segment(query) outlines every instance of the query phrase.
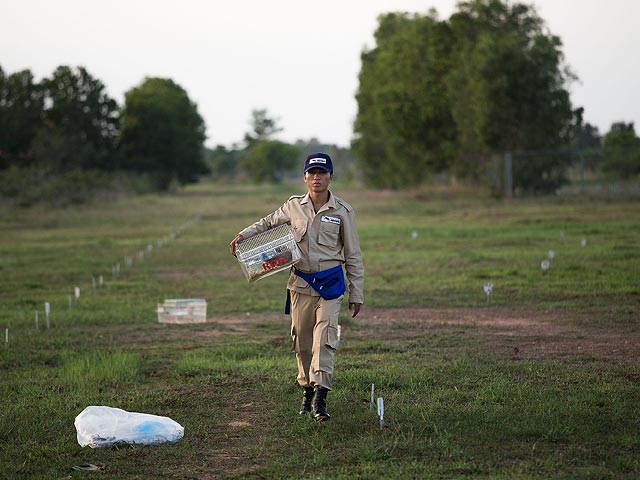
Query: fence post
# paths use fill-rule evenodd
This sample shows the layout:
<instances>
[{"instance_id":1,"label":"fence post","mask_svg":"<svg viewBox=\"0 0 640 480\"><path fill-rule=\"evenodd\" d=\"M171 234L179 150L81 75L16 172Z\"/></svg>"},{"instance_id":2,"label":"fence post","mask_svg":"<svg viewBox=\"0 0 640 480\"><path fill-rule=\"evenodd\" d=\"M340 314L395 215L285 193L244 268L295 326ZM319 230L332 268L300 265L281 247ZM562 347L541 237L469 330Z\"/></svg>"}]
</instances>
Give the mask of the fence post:
<instances>
[{"instance_id":1,"label":"fence post","mask_svg":"<svg viewBox=\"0 0 640 480\"><path fill-rule=\"evenodd\" d=\"M585 162L583 154L580 151L579 155L580 161L580 190L579 188L580 193L584 193L585 189Z\"/></svg>"},{"instance_id":2,"label":"fence post","mask_svg":"<svg viewBox=\"0 0 640 480\"><path fill-rule=\"evenodd\" d=\"M492 191L497 194L501 191L500 180L500 172L499 168L500 164L500 157L496 154L491 154L492 168L490 175L490 179Z\"/></svg>"},{"instance_id":3,"label":"fence post","mask_svg":"<svg viewBox=\"0 0 640 480\"><path fill-rule=\"evenodd\" d=\"M512 159L512 155L510 151L506 151L504 154L504 183L505 195L508 199L513 197L513 176Z\"/></svg>"}]
</instances>

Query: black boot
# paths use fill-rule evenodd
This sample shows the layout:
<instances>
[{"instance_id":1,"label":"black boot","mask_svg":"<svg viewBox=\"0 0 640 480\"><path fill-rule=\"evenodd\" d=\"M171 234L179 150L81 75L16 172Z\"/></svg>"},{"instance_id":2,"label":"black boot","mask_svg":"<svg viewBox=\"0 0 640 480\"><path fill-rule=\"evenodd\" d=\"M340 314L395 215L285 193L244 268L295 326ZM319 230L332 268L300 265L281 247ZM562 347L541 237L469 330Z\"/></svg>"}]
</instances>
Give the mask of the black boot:
<instances>
[{"instance_id":1,"label":"black boot","mask_svg":"<svg viewBox=\"0 0 640 480\"><path fill-rule=\"evenodd\" d=\"M304 389L303 397L299 414L301 415L305 415L311 412L313 396L314 396L314 388L310 386L308 387L303 387Z\"/></svg>"},{"instance_id":2,"label":"black boot","mask_svg":"<svg viewBox=\"0 0 640 480\"><path fill-rule=\"evenodd\" d=\"M312 405L313 419L317 422L321 422L329 420L330 416L326 408L326 397L329 390L323 387L316 387L314 393Z\"/></svg>"}]
</instances>

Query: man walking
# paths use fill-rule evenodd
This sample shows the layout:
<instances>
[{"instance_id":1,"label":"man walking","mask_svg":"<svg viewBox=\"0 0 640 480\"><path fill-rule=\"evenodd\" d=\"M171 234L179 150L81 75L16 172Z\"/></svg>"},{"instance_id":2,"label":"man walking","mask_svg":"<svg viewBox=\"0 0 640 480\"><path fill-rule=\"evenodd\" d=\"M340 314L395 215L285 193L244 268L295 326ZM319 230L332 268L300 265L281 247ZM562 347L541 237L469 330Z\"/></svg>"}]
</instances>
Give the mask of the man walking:
<instances>
[{"instance_id":1,"label":"man walking","mask_svg":"<svg viewBox=\"0 0 640 480\"><path fill-rule=\"evenodd\" d=\"M338 318L347 283L349 288L348 300L352 318L358 314L363 303L364 271L353 208L343 200L335 196L328 188L334 176L331 157L324 153L315 153L307 157L304 168L304 178L308 191L305 195L293 195L279 209L238 233L229 246L231 253L235 255L235 247L241 241L259 233L283 224L291 224L301 253L301 259L292 269L288 282L287 310L290 306L292 321L292 334L298 367L297 380L304 390L300 414L310 413L317 422L331 419L326 406L327 393L331 390L334 367L334 356L338 338Z\"/></svg>"}]
</instances>

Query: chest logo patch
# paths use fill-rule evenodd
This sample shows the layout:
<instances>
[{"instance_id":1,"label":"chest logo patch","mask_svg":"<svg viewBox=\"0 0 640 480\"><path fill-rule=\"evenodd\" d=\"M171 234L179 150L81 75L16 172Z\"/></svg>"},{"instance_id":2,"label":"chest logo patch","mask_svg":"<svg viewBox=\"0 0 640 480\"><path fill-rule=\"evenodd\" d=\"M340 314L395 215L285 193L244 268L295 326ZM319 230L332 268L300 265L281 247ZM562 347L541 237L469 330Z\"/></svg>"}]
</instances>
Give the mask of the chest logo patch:
<instances>
[{"instance_id":1,"label":"chest logo patch","mask_svg":"<svg viewBox=\"0 0 640 480\"><path fill-rule=\"evenodd\" d=\"M336 217L326 216L328 215L323 215L321 218L321 222L326 222L338 225L342 224L341 223L341 219Z\"/></svg>"}]
</instances>

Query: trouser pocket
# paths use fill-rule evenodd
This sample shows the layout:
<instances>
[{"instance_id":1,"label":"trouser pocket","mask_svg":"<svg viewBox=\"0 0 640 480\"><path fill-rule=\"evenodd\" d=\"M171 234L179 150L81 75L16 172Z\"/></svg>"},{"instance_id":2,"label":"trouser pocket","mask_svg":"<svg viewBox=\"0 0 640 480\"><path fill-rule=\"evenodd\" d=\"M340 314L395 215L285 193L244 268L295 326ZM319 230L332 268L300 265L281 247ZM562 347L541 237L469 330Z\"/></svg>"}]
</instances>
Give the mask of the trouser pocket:
<instances>
[{"instance_id":1,"label":"trouser pocket","mask_svg":"<svg viewBox=\"0 0 640 480\"><path fill-rule=\"evenodd\" d=\"M296 353L299 349L298 350L297 339L297 335L295 327L292 322L291 328L291 332L290 333L292 342L291 347L291 352Z\"/></svg>"},{"instance_id":2,"label":"trouser pocket","mask_svg":"<svg viewBox=\"0 0 640 480\"><path fill-rule=\"evenodd\" d=\"M330 325L327 329L326 333L327 333L325 341L325 345L329 348L335 350L338 345L338 330L337 326Z\"/></svg>"}]
</instances>

